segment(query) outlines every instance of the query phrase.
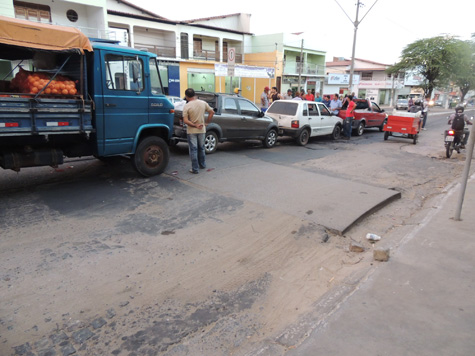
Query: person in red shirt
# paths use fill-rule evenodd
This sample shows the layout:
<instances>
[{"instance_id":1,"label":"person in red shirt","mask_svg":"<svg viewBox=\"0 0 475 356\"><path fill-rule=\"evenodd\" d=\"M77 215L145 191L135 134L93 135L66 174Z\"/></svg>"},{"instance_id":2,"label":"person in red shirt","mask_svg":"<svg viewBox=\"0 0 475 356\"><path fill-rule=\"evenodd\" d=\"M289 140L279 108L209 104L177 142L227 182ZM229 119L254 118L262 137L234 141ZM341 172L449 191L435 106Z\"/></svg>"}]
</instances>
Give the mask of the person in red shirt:
<instances>
[{"instance_id":1,"label":"person in red shirt","mask_svg":"<svg viewBox=\"0 0 475 356\"><path fill-rule=\"evenodd\" d=\"M349 95L348 98L349 103L346 112L346 118L344 124L344 135L346 140L350 140L351 136L352 127L352 123L354 118L354 111L356 107L356 103L353 100L353 95Z\"/></svg>"},{"instance_id":2,"label":"person in red shirt","mask_svg":"<svg viewBox=\"0 0 475 356\"><path fill-rule=\"evenodd\" d=\"M307 89L307 94L305 96L305 100L310 101L314 101L314 96L311 92L311 89Z\"/></svg>"}]
</instances>

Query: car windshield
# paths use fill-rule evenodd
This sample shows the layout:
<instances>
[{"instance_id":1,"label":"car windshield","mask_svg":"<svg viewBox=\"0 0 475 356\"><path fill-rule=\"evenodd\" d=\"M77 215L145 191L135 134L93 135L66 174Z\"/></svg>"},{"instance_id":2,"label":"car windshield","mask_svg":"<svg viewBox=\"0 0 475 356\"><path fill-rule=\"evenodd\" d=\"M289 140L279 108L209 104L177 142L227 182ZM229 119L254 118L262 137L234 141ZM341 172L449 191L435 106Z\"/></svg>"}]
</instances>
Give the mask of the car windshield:
<instances>
[{"instance_id":1,"label":"car windshield","mask_svg":"<svg viewBox=\"0 0 475 356\"><path fill-rule=\"evenodd\" d=\"M267 113L270 113L284 115L295 116L297 112L298 107L298 103L293 103L278 101L276 101L271 105L267 111Z\"/></svg>"},{"instance_id":2,"label":"car windshield","mask_svg":"<svg viewBox=\"0 0 475 356\"><path fill-rule=\"evenodd\" d=\"M408 103L408 100L406 99L400 99L399 98L398 103L405 104L403 103Z\"/></svg>"}]
</instances>

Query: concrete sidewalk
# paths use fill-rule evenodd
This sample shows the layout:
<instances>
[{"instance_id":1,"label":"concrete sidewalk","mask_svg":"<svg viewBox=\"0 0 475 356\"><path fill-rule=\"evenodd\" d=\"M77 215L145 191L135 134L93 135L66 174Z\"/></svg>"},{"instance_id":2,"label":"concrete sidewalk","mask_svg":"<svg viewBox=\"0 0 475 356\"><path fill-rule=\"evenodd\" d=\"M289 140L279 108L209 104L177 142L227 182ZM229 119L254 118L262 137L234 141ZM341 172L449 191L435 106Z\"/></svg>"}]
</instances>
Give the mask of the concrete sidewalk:
<instances>
[{"instance_id":1,"label":"concrete sidewalk","mask_svg":"<svg viewBox=\"0 0 475 356\"><path fill-rule=\"evenodd\" d=\"M408 235L387 263L382 263L379 267L334 313L318 326L304 342L296 348L287 352L286 355L312 356L321 355L451 355L475 355L475 182L473 178L468 184L462 212L462 221L453 221L460 187L458 184L444 197L418 228Z\"/></svg>"}]
</instances>

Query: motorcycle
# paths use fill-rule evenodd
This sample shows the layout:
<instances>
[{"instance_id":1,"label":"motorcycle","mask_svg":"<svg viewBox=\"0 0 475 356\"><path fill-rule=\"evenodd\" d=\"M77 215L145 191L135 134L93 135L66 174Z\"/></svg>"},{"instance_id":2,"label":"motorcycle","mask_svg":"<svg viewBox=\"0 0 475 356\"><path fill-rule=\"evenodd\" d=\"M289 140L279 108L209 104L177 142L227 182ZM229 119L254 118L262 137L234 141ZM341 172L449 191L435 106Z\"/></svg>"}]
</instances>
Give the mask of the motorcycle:
<instances>
[{"instance_id":1,"label":"motorcycle","mask_svg":"<svg viewBox=\"0 0 475 356\"><path fill-rule=\"evenodd\" d=\"M454 150L458 153L459 153L463 146L464 149L463 142L463 137L466 131L469 131L465 128L463 132L458 131L451 129L445 130L445 138L444 138L446 150L446 158L450 158Z\"/></svg>"},{"instance_id":2,"label":"motorcycle","mask_svg":"<svg viewBox=\"0 0 475 356\"><path fill-rule=\"evenodd\" d=\"M446 130L445 131L444 139L446 151L446 158L450 158L454 150L460 153L460 150L465 148L464 143L464 137L469 134L469 128L465 127L463 131L457 131L451 128ZM473 115L470 119L470 126L473 121Z\"/></svg>"}]
</instances>

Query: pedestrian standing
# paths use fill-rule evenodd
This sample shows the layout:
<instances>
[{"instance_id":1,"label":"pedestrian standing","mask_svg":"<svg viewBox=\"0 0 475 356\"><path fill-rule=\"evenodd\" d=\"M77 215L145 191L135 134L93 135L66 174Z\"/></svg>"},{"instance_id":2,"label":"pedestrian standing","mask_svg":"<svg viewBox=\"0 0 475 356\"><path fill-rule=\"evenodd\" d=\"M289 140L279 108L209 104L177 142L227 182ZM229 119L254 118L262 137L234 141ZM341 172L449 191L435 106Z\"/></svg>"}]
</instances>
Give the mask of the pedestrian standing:
<instances>
[{"instance_id":1,"label":"pedestrian standing","mask_svg":"<svg viewBox=\"0 0 475 356\"><path fill-rule=\"evenodd\" d=\"M290 89L288 89L287 92L288 93L284 95L284 99L287 100L291 100L293 98L292 94L292 90Z\"/></svg>"},{"instance_id":2,"label":"pedestrian standing","mask_svg":"<svg viewBox=\"0 0 475 356\"><path fill-rule=\"evenodd\" d=\"M338 115L339 111L340 110L342 106L342 102L340 101L338 93L337 95L336 93L330 103L330 108L331 112L335 115Z\"/></svg>"},{"instance_id":3,"label":"pedestrian standing","mask_svg":"<svg viewBox=\"0 0 475 356\"><path fill-rule=\"evenodd\" d=\"M206 169L205 150L204 143L206 130L205 123L205 112L209 113L206 122L207 125L212 120L214 113L213 109L204 101L196 98L194 89L188 88L185 92L185 97L188 103L184 106L183 113L183 118L184 122L187 126L187 137L189 148L189 154L191 159L192 167L189 173L198 174L199 172L199 168Z\"/></svg>"},{"instance_id":4,"label":"pedestrian standing","mask_svg":"<svg viewBox=\"0 0 475 356\"><path fill-rule=\"evenodd\" d=\"M329 109L330 105L330 96L328 95L324 95L323 98L323 102Z\"/></svg>"},{"instance_id":5,"label":"pedestrian standing","mask_svg":"<svg viewBox=\"0 0 475 356\"><path fill-rule=\"evenodd\" d=\"M282 99L282 95L278 92L278 88L276 87L272 87L271 92L271 96L270 94L271 100L271 102Z\"/></svg>"},{"instance_id":6,"label":"pedestrian standing","mask_svg":"<svg viewBox=\"0 0 475 356\"><path fill-rule=\"evenodd\" d=\"M310 101L314 101L314 96L311 92L311 89L307 89L307 94L305 96L305 100Z\"/></svg>"},{"instance_id":7,"label":"pedestrian standing","mask_svg":"<svg viewBox=\"0 0 475 356\"><path fill-rule=\"evenodd\" d=\"M320 97L320 93L318 92L316 93L315 102L321 102L324 100Z\"/></svg>"},{"instance_id":8,"label":"pedestrian standing","mask_svg":"<svg viewBox=\"0 0 475 356\"><path fill-rule=\"evenodd\" d=\"M261 95L261 108L262 112L264 112L268 109L269 105L269 91L270 89L267 85L264 89L263 93Z\"/></svg>"},{"instance_id":9,"label":"pedestrian standing","mask_svg":"<svg viewBox=\"0 0 475 356\"><path fill-rule=\"evenodd\" d=\"M422 115L423 117L422 130L426 130L426 128L425 127L428 114L429 101L429 97L425 97L424 101L422 103Z\"/></svg>"},{"instance_id":10,"label":"pedestrian standing","mask_svg":"<svg viewBox=\"0 0 475 356\"><path fill-rule=\"evenodd\" d=\"M350 95L348 97L348 101L349 103L347 108L345 121L344 126L344 135L346 140L350 140L351 136L352 127L352 123L354 118L354 111L356 107L356 103L353 101L353 97L354 96Z\"/></svg>"}]
</instances>

